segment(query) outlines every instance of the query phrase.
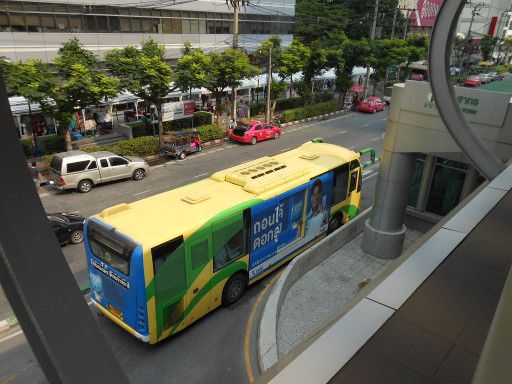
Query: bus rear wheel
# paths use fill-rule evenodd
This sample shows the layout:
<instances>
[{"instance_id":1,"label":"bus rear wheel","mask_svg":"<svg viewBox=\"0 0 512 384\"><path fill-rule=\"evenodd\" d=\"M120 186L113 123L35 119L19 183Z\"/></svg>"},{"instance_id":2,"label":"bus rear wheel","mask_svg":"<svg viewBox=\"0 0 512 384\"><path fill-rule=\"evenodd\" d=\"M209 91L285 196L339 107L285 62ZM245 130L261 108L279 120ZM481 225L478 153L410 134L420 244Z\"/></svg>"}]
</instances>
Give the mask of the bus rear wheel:
<instances>
[{"instance_id":1,"label":"bus rear wheel","mask_svg":"<svg viewBox=\"0 0 512 384\"><path fill-rule=\"evenodd\" d=\"M224 287L222 297L222 302L226 307L236 302L242 295L247 285L247 278L245 274L239 272L229 278Z\"/></svg>"}]
</instances>

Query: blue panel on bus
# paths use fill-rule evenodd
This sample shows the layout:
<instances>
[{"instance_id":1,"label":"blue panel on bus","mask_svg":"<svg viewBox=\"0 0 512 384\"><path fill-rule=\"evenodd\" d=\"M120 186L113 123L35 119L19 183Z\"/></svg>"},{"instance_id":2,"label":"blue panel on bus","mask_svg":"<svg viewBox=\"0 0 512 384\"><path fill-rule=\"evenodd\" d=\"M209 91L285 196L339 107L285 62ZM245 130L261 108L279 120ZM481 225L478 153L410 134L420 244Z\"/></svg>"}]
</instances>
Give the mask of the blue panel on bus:
<instances>
[{"instance_id":1,"label":"blue panel on bus","mask_svg":"<svg viewBox=\"0 0 512 384\"><path fill-rule=\"evenodd\" d=\"M332 186L332 172L312 180L308 183L255 206L251 210L250 256L249 277L252 279L271 268L297 250L326 232L328 224ZM304 220L304 203L307 203L306 220ZM306 201L306 190L308 196Z\"/></svg>"},{"instance_id":2,"label":"blue panel on bus","mask_svg":"<svg viewBox=\"0 0 512 384\"><path fill-rule=\"evenodd\" d=\"M143 265L143 257L142 246L138 245L131 254L129 273L128 276L108 263L98 258L92 253L87 228L86 226L85 235L85 248L88 262L91 297L94 301L142 335L148 335L147 315L147 311ZM94 220L98 224L105 228L106 232L111 232L111 227ZM119 236L130 240L121 234L117 234Z\"/></svg>"}]
</instances>

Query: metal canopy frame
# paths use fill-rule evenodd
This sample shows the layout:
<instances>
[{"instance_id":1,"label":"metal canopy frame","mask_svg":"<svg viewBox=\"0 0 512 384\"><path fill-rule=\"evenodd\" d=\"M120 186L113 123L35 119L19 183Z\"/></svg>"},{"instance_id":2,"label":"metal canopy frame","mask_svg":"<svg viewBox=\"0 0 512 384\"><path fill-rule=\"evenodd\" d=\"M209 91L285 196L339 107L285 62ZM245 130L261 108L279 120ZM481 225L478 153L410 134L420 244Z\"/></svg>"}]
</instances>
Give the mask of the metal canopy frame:
<instances>
[{"instance_id":1,"label":"metal canopy frame","mask_svg":"<svg viewBox=\"0 0 512 384\"><path fill-rule=\"evenodd\" d=\"M475 130L467 120L456 102L455 90L451 83L451 77L449 69L452 50L452 42L459 17L467 0L451 0L444 2L437 17L432 36L429 55L429 68L431 85L440 115L448 130L455 141L478 170L488 179L493 179L506 168L501 161L481 139Z\"/></svg>"},{"instance_id":2,"label":"metal canopy frame","mask_svg":"<svg viewBox=\"0 0 512 384\"><path fill-rule=\"evenodd\" d=\"M0 215L3 224L0 233L0 282L20 324L49 383L127 383L128 379L107 343L70 270L53 232L50 227L30 174L14 124L3 79L0 75L0 115L4 116L4 123L0 130Z\"/></svg>"}]
</instances>

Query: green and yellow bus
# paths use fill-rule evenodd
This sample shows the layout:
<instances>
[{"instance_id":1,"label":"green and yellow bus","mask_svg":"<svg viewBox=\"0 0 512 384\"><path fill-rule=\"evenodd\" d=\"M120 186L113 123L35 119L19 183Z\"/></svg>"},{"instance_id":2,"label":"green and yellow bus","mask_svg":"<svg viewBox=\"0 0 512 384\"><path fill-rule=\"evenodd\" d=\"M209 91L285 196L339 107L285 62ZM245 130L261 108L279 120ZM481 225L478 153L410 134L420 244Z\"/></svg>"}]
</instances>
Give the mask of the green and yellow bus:
<instances>
[{"instance_id":1,"label":"green and yellow bus","mask_svg":"<svg viewBox=\"0 0 512 384\"><path fill-rule=\"evenodd\" d=\"M361 195L361 174L360 153L315 140L304 144L298 148L272 157L264 157L216 173L206 179L129 204L122 204L106 209L99 214L88 219L85 225L85 243L92 301L107 317L144 342L155 343L183 329L222 304L229 305L239 299L247 285L260 279L315 243L358 214Z\"/></svg>"}]
</instances>

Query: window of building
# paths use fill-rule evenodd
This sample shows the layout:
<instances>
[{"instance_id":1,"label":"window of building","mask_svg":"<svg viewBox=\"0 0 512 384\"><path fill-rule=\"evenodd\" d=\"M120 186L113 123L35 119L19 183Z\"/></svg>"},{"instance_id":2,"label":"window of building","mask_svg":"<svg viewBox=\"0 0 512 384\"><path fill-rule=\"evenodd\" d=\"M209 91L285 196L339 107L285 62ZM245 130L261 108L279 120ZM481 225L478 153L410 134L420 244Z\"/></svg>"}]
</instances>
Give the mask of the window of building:
<instances>
[{"instance_id":1,"label":"window of building","mask_svg":"<svg viewBox=\"0 0 512 384\"><path fill-rule=\"evenodd\" d=\"M215 25L215 21L211 20L207 20L206 25L208 35L209 34L215 34L216 32Z\"/></svg>"},{"instance_id":2,"label":"window of building","mask_svg":"<svg viewBox=\"0 0 512 384\"><path fill-rule=\"evenodd\" d=\"M25 19L23 14L9 14L10 26L11 24L11 30L15 32L26 32L26 28Z\"/></svg>"},{"instance_id":3,"label":"window of building","mask_svg":"<svg viewBox=\"0 0 512 384\"><path fill-rule=\"evenodd\" d=\"M190 34L190 20L182 20L182 29L181 33L184 34Z\"/></svg>"},{"instance_id":4,"label":"window of building","mask_svg":"<svg viewBox=\"0 0 512 384\"><path fill-rule=\"evenodd\" d=\"M80 15L70 15L69 18L70 24L70 28L72 32L81 32L83 31L82 20L82 16Z\"/></svg>"},{"instance_id":5,"label":"window of building","mask_svg":"<svg viewBox=\"0 0 512 384\"><path fill-rule=\"evenodd\" d=\"M61 15L57 15L56 18L56 20L57 30L61 32L68 31L69 31L69 23L68 16Z\"/></svg>"},{"instance_id":6,"label":"window of building","mask_svg":"<svg viewBox=\"0 0 512 384\"><path fill-rule=\"evenodd\" d=\"M416 207L422 178L425 165L424 156L416 159L415 167L409 190L408 197L408 206Z\"/></svg>"},{"instance_id":7,"label":"window of building","mask_svg":"<svg viewBox=\"0 0 512 384\"><path fill-rule=\"evenodd\" d=\"M132 18L131 21L131 32L136 32L140 33L142 30L142 28L141 19L137 18Z\"/></svg>"},{"instance_id":8,"label":"window of building","mask_svg":"<svg viewBox=\"0 0 512 384\"><path fill-rule=\"evenodd\" d=\"M459 202L466 175L467 165L463 163L442 158L438 158L436 162L426 207L427 211L441 216L445 215L453 209Z\"/></svg>"},{"instance_id":9,"label":"window of building","mask_svg":"<svg viewBox=\"0 0 512 384\"><path fill-rule=\"evenodd\" d=\"M120 18L115 16L110 16L108 19L109 27L109 31L112 33L117 33L121 31L120 22Z\"/></svg>"},{"instance_id":10,"label":"window of building","mask_svg":"<svg viewBox=\"0 0 512 384\"><path fill-rule=\"evenodd\" d=\"M25 18L28 32L41 32L42 30L39 15L34 15L28 14L24 16L26 17Z\"/></svg>"},{"instance_id":11,"label":"window of building","mask_svg":"<svg viewBox=\"0 0 512 384\"><path fill-rule=\"evenodd\" d=\"M199 21L197 20L191 20L190 23L190 33L193 34L198 34L199 32Z\"/></svg>"},{"instance_id":12,"label":"window of building","mask_svg":"<svg viewBox=\"0 0 512 384\"><path fill-rule=\"evenodd\" d=\"M5 31L10 31L10 28L9 19L7 15L8 14L0 14L0 31L4 32Z\"/></svg>"},{"instance_id":13,"label":"window of building","mask_svg":"<svg viewBox=\"0 0 512 384\"><path fill-rule=\"evenodd\" d=\"M205 34L207 33L206 22L205 20L199 20L198 25L199 23L199 33L201 34Z\"/></svg>"},{"instance_id":14,"label":"window of building","mask_svg":"<svg viewBox=\"0 0 512 384\"><path fill-rule=\"evenodd\" d=\"M142 31L145 33L149 33L153 32L152 25L153 27L152 20L152 19L147 18L143 18L142 20L141 18L142 24Z\"/></svg>"},{"instance_id":15,"label":"window of building","mask_svg":"<svg viewBox=\"0 0 512 384\"><path fill-rule=\"evenodd\" d=\"M96 31L96 27L95 18L93 15L85 15L83 16L84 26L84 31L89 32L94 32Z\"/></svg>"},{"instance_id":16,"label":"window of building","mask_svg":"<svg viewBox=\"0 0 512 384\"><path fill-rule=\"evenodd\" d=\"M96 16L96 32L100 33L104 33L108 32L108 27L107 16Z\"/></svg>"},{"instance_id":17,"label":"window of building","mask_svg":"<svg viewBox=\"0 0 512 384\"><path fill-rule=\"evenodd\" d=\"M121 17L120 20L120 24L121 32L131 32L130 20L129 18L125 18Z\"/></svg>"},{"instance_id":18,"label":"window of building","mask_svg":"<svg viewBox=\"0 0 512 384\"><path fill-rule=\"evenodd\" d=\"M172 32L172 20L170 19L162 19L162 29L164 34L171 34Z\"/></svg>"},{"instance_id":19,"label":"window of building","mask_svg":"<svg viewBox=\"0 0 512 384\"><path fill-rule=\"evenodd\" d=\"M181 34L182 29L181 20L176 19L172 19L172 33L175 34Z\"/></svg>"}]
</instances>

